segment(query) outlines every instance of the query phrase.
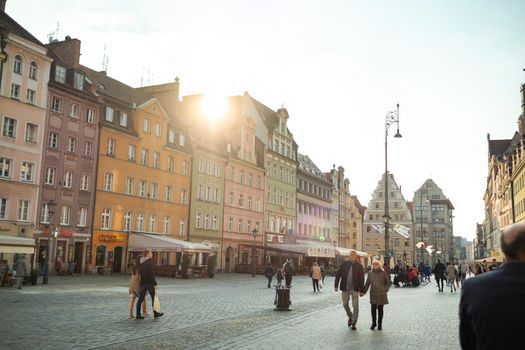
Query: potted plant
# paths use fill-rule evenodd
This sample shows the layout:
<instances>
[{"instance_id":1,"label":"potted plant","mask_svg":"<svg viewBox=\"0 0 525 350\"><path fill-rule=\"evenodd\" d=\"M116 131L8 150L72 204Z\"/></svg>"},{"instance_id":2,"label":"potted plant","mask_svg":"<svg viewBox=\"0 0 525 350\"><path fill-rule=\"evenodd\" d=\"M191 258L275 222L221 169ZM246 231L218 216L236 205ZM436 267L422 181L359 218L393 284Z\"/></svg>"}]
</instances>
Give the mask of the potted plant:
<instances>
[{"instance_id":1,"label":"potted plant","mask_svg":"<svg viewBox=\"0 0 525 350\"><path fill-rule=\"evenodd\" d=\"M32 285L36 285L37 283L39 273L39 269L37 268L35 268L31 270L30 277L30 281Z\"/></svg>"},{"instance_id":2,"label":"potted plant","mask_svg":"<svg viewBox=\"0 0 525 350\"><path fill-rule=\"evenodd\" d=\"M181 268L182 278L186 279L188 276L188 271L190 263L190 256L186 254L184 254L182 259Z\"/></svg>"},{"instance_id":3,"label":"potted plant","mask_svg":"<svg viewBox=\"0 0 525 350\"><path fill-rule=\"evenodd\" d=\"M208 259L208 276L209 278L213 278L214 276L216 264L216 256L210 256Z\"/></svg>"}]
</instances>

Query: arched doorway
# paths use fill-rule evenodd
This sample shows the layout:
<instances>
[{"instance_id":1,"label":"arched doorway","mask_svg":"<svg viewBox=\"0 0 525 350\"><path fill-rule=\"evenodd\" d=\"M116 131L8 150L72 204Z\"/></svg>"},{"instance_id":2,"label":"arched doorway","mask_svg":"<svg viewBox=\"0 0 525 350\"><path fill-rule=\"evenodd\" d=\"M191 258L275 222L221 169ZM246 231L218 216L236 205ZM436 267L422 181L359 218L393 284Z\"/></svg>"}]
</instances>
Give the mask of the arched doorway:
<instances>
[{"instance_id":1,"label":"arched doorway","mask_svg":"<svg viewBox=\"0 0 525 350\"><path fill-rule=\"evenodd\" d=\"M225 258L225 268L226 272L234 272L234 252L232 247L228 247L226 251Z\"/></svg>"}]
</instances>

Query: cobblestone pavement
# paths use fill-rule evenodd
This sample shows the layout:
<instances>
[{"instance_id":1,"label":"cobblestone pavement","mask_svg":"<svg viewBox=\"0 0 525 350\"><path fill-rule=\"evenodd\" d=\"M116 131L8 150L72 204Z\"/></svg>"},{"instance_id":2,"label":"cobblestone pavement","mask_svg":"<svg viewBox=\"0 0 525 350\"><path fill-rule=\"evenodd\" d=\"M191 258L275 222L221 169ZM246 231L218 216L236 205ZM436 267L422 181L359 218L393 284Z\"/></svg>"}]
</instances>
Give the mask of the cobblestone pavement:
<instances>
[{"instance_id":1,"label":"cobblestone pavement","mask_svg":"<svg viewBox=\"0 0 525 350\"><path fill-rule=\"evenodd\" d=\"M360 314L357 331L351 331L346 324L347 319L341 304L341 294L333 292L333 277L327 277L321 293L312 293L311 280L307 277L295 276L291 290L293 311L287 312L273 312L274 289L266 289L265 277L235 274L219 274L213 279L180 279L158 278L161 305L165 315L159 319L127 320L128 284L129 277L118 275L110 276L50 277L50 285L25 286L22 290L11 288L0 288L0 323L2 327L0 338L0 349L249 349L304 348L347 349L354 346L364 349L386 348L391 349L458 349L458 313L459 293L438 293L434 283L424 287L391 289L381 332L369 330L371 319L368 294L360 300Z\"/></svg>"}]
</instances>

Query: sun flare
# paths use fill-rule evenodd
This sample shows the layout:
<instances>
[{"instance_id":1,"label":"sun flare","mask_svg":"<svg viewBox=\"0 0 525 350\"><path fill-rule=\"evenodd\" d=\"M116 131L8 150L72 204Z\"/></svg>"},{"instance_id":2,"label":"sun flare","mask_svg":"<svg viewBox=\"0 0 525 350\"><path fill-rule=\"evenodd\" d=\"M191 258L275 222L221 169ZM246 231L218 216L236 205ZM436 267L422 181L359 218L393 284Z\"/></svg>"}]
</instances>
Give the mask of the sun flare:
<instances>
[{"instance_id":1,"label":"sun flare","mask_svg":"<svg viewBox=\"0 0 525 350\"><path fill-rule=\"evenodd\" d=\"M215 122L222 118L225 114L227 110L227 106L226 99L215 95L205 95L201 101L200 108L203 115L208 119L213 122Z\"/></svg>"}]
</instances>

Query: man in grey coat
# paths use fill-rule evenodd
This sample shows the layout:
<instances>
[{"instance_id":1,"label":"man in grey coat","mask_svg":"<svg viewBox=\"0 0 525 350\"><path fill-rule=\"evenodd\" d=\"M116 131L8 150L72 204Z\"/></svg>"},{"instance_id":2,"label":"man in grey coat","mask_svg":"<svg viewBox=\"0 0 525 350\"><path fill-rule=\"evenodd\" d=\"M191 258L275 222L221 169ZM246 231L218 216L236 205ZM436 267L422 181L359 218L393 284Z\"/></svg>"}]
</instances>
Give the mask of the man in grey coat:
<instances>
[{"instance_id":1,"label":"man in grey coat","mask_svg":"<svg viewBox=\"0 0 525 350\"><path fill-rule=\"evenodd\" d=\"M22 255L18 260L17 262L15 272L16 270L16 275L18 278L18 289L21 289L23 284L24 278L27 274L27 266L25 256L26 255Z\"/></svg>"},{"instance_id":2,"label":"man in grey coat","mask_svg":"<svg viewBox=\"0 0 525 350\"><path fill-rule=\"evenodd\" d=\"M337 271L334 286L335 291L341 290L343 306L348 316L348 325L352 330L356 330L356 325L359 312L359 293L364 292L364 267L359 263L356 251L352 250L350 253L350 260L342 263ZM351 297L352 301L353 313L350 308L349 303Z\"/></svg>"}]
</instances>

